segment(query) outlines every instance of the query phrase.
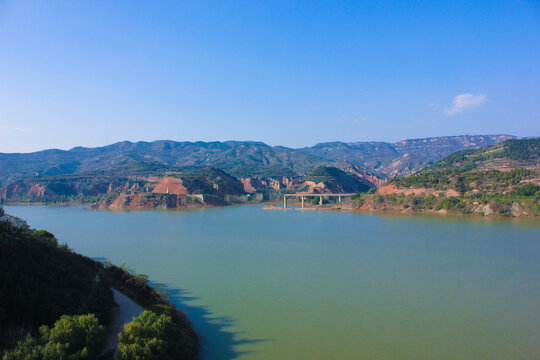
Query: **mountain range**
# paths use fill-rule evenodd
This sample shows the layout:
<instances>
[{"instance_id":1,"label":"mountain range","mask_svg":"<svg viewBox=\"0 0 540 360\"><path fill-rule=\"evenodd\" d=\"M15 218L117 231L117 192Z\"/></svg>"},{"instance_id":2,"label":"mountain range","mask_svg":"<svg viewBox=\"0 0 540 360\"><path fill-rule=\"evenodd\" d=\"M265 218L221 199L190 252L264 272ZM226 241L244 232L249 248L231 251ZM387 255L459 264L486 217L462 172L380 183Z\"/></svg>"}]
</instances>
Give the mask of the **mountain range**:
<instances>
[{"instance_id":1,"label":"mountain range","mask_svg":"<svg viewBox=\"0 0 540 360\"><path fill-rule=\"evenodd\" d=\"M391 197L380 203L370 198L370 194L389 196L423 193L476 197L479 193L490 197L516 192L535 193L538 180L540 138L520 139L505 135L473 136L462 136L405 140L397 143L369 142L344 143L340 142L319 144L309 148L293 149L256 142L183 142L165 141L143 142L123 142L96 148L79 147L69 150L49 150L25 154L0 154L0 203L26 202L35 203L87 203L94 207L116 209L175 208L278 200L283 193L309 193L316 194L339 193L365 193L367 201L358 206L372 209L402 206L391 203L402 198ZM533 200L519 198L521 209L526 209L527 214L537 214ZM447 206L444 199L438 199L436 206ZM418 208L418 204L403 203L408 206ZM467 202L464 206L469 211L472 205ZM525 184L532 189L520 189ZM508 206L500 208L512 210Z\"/></svg>"},{"instance_id":2,"label":"mountain range","mask_svg":"<svg viewBox=\"0 0 540 360\"><path fill-rule=\"evenodd\" d=\"M0 153L0 186L19 179L88 173L98 171L104 172L136 167L141 168L153 168L153 171L171 169L194 169L208 167L219 168L236 177L302 176L307 174L318 166L330 166L354 172L361 177L370 178L376 177L380 179L410 175L431 163L456 151L492 145L514 137L506 135L464 135L405 140L396 143L376 142L363 142L345 143L341 142L323 143L307 148L295 149L279 146L271 146L261 142L245 141L210 142L179 142L164 140L149 142L134 142L125 141L106 146L93 148L78 147L68 150L53 149L30 153Z\"/></svg>"},{"instance_id":3,"label":"mountain range","mask_svg":"<svg viewBox=\"0 0 540 360\"><path fill-rule=\"evenodd\" d=\"M379 142L353 142L349 143L339 142L321 143L311 147L299 149L300 152L329 160L353 163L362 168L375 173L381 177L399 177L412 175L431 163L457 151L477 148L494 145L516 137L507 135L483 135L477 136L463 135L461 136L450 136L403 140L395 143Z\"/></svg>"}]
</instances>

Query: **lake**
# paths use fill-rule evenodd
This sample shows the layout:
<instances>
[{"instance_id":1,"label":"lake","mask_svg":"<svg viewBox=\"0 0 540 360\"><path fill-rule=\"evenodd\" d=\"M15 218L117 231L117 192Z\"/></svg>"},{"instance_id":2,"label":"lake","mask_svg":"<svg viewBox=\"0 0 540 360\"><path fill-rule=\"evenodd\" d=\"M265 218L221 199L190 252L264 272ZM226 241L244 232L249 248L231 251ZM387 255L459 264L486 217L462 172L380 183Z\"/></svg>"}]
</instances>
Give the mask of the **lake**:
<instances>
[{"instance_id":1,"label":"lake","mask_svg":"<svg viewBox=\"0 0 540 360\"><path fill-rule=\"evenodd\" d=\"M47 229L74 250L91 257L107 259L118 265L125 263L138 272L149 274L154 284L167 290L173 302L186 312L203 338L203 359L540 359L540 222L465 217L395 216L305 211L264 211L261 206L250 205L186 211L158 211L120 212L90 210L76 206L5 206L6 212L26 219L32 227Z\"/></svg>"}]
</instances>

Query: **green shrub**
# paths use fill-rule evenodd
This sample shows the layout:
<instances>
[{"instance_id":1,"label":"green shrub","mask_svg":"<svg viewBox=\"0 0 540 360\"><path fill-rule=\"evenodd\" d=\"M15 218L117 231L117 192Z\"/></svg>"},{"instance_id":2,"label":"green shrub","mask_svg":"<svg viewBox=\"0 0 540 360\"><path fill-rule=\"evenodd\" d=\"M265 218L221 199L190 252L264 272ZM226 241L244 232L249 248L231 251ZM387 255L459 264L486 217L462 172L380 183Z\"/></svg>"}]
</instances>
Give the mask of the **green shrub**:
<instances>
[{"instance_id":1,"label":"green shrub","mask_svg":"<svg viewBox=\"0 0 540 360\"><path fill-rule=\"evenodd\" d=\"M459 208L463 208L463 204L461 204L461 200L458 198L454 197L450 197L446 199L444 199L441 201L435 206L435 210L439 210L443 209L448 210L452 210L456 208L459 209Z\"/></svg>"},{"instance_id":2,"label":"green shrub","mask_svg":"<svg viewBox=\"0 0 540 360\"><path fill-rule=\"evenodd\" d=\"M515 196L526 197L530 197L538 195L540 192L540 187L534 184L530 183L529 183L517 188L514 192Z\"/></svg>"},{"instance_id":3,"label":"green shrub","mask_svg":"<svg viewBox=\"0 0 540 360\"><path fill-rule=\"evenodd\" d=\"M180 359L185 357L186 347L186 341L179 326L173 322L171 316L163 314L159 315L149 310L145 310L139 317L135 318L133 322L126 324L123 331L119 334L119 342L118 346L121 360L167 360Z\"/></svg>"},{"instance_id":4,"label":"green shrub","mask_svg":"<svg viewBox=\"0 0 540 360\"><path fill-rule=\"evenodd\" d=\"M96 316L92 314L84 315L69 316L65 315L55 322L53 329L43 325L39 330L40 334L39 338L34 338L29 335L23 341L19 342L16 348L5 353L3 360L87 360L98 359L101 351L105 343L106 335L104 326L100 325Z\"/></svg>"}]
</instances>

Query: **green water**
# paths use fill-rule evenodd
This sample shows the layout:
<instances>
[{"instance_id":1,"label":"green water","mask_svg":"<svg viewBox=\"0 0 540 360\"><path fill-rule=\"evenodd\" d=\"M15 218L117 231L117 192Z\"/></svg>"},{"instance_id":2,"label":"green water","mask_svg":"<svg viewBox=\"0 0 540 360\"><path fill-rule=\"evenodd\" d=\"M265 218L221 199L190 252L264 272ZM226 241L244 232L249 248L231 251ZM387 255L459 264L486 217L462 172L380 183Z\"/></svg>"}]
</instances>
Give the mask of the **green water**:
<instances>
[{"instance_id":1,"label":"green water","mask_svg":"<svg viewBox=\"0 0 540 360\"><path fill-rule=\"evenodd\" d=\"M95 211L77 207L18 206L5 208L8 212L26 219L32 227L48 229L75 250L89 256L106 258L117 264L125 262L137 271L149 274L154 281L166 286L176 304L186 311L204 338L204 359L501 359L540 359L540 222L432 217L399 217L338 213L264 211L258 206L226 207L187 212L159 211L124 212Z\"/></svg>"}]
</instances>

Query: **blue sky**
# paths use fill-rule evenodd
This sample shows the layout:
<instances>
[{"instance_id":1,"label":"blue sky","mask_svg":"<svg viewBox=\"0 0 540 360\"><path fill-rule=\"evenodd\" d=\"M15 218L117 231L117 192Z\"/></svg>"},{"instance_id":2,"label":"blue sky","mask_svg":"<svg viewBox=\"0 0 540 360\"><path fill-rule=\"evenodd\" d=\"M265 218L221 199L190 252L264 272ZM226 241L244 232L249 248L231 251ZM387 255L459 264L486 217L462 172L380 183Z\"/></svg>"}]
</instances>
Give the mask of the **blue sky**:
<instances>
[{"instance_id":1,"label":"blue sky","mask_svg":"<svg viewBox=\"0 0 540 360\"><path fill-rule=\"evenodd\" d=\"M123 140L255 140L298 148L328 141L394 141L407 138L465 134L512 134L520 136L540 136L540 1L144 1L36 1L0 0L0 152L25 152L51 148L67 149L76 146L99 146Z\"/></svg>"}]
</instances>

